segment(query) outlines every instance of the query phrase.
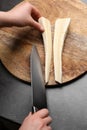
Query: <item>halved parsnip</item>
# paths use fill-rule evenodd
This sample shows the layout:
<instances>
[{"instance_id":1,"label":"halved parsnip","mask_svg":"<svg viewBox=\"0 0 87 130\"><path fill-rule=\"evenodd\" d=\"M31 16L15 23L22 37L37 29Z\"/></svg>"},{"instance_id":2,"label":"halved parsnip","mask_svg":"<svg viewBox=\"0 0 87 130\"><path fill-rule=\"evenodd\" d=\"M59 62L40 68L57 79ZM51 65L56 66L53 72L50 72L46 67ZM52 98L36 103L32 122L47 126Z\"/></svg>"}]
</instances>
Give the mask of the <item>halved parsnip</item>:
<instances>
[{"instance_id":1,"label":"halved parsnip","mask_svg":"<svg viewBox=\"0 0 87 130\"><path fill-rule=\"evenodd\" d=\"M60 82L58 83L62 83L62 54L64 42L66 35L69 25L70 21L70 18L59 18L61 19L57 19L55 23L54 39L53 43L53 47L54 61L54 67L55 81Z\"/></svg>"},{"instance_id":2,"label":"halved parsnip","mask_svg":"<svg viewBox=\"0 0 87 130\"><path fill-rule=\"evenodd\" d=\"M51 24L49 20L43 17L40 17L39 19L39 23L43 26L45 30L42 34L44 44L45 50L45 82L47 83L49 80L50 69L51 65L52 53L52 39L51 28Z\"/></svg>"}]
</instances>

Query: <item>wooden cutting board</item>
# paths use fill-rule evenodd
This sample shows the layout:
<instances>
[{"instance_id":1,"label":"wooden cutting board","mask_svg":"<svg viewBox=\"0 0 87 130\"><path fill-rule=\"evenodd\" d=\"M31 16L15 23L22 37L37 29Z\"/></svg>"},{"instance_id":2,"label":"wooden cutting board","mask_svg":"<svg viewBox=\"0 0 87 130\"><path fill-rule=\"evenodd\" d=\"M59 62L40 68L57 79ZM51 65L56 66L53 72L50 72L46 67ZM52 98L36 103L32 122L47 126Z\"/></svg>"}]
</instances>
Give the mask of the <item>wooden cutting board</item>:
<instances>
[{"instance_id":1,"label":"wooden cutting board","mask_svg":"<svg viewBox=\"0 0 87 130\"><path fill-rule=\"evenodd\" d=\"M62 65L63 71L63 83L68 82L76 78L87 71L87 5L83 3L79 0L43 0L45 1L37 0L29 0L29 2L30 2L34 5L40 10L42 15L50 20L52 25L52 29L54 26L55 20L58 18L62 18L69 17L71 18L71 22L69 28L68 33L65 40L62 57L63 67ZM44 74L44 68L45 64L44 59L45 57L43 41L41 35L41 33L31 27L17 28L19 27L14 27L10 28L4 28L0 29L0 57L3 63L10 72L17 77L25 81L31 82L30 75L30 61L29 59L31 51L33 45L36 45L39 52L40 57L43 70L43 76ZM56 83L54 79L54 71L53 62L52 60L51 69L49 83L49 85L53 85L56 84Z\"/></svg>"}]
</instances>

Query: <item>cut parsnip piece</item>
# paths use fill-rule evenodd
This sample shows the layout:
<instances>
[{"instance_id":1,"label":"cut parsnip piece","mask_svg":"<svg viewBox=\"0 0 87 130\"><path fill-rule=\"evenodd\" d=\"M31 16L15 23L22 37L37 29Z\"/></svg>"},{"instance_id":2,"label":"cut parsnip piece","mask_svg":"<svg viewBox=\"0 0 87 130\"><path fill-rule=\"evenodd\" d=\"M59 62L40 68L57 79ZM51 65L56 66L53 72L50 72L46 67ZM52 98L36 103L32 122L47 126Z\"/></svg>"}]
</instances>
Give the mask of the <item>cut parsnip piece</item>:
<instances>
[{"instance_id":1,"label":"cut parsnip piece","mask_svg":"<svg viewBox=\"0 0 87 130\"><path fill-rule=\"evenodd\" d=\"M70 18L60 18L62 19L57 19L55 23L55 27L54 36L53 46L54 60L54 69L55 81L59 82L60 83L64 82L62 80L62 54L64 42L66 35L69 25L70 21Z\"/></svg>"},{"instance_id":2,"label":"cut parsnip piece","mask_svg":"<svg viewBox=\"0 0 87 130\"><path fill-rule=\"evenodd\" d=\"M42 33L43 40L45 49L45 82L47 83L49 81L50 69L51 65L52 51L52 38L51 29L51 25L49 20L43 17L42 17L40 18L39 19L39 23L43 26L45 31Z\"/></svg>"}]
</instances>

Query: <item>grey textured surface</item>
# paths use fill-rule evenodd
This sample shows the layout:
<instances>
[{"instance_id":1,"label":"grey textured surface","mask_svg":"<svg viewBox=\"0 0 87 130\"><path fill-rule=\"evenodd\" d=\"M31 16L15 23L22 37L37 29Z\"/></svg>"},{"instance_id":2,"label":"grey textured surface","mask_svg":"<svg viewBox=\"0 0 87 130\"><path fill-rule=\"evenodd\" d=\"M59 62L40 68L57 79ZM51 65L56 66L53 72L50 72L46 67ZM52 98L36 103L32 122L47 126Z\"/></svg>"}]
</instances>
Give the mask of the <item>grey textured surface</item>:
<instances>
[{"instance_id":1,"label":"grey textured surface","mask_svg":"<svg viewBox=\"0 0 87 130\"><path fill-rule=\"evenodd\" d=\"M77 80L73 82L72 83L59 88L55 88L49 89L47 91L47 96L50 112L51 116L52 114L53 120L52 124L53 130L87 130L87 74Z\"/></svg>"},{"instance_id":2,"label":"grey textured surface","mask_svg":"<svg viewBox=\"0 0 87 130\"><path fill-rule=\"evenodd\" d=\"M87 4L87 0L80 0L83 2Z\"/></svg>"},{"instance_id":3,"label":"grey textured surface","mask_svg":"<svg viewBox=\"0 0 87 130\"><path fill-rule=\"evenodd\" d=\"M9 10L17 4L22 1L24 0L0 0L0 10L5 11Z\"/></svg>"}]
</instances>

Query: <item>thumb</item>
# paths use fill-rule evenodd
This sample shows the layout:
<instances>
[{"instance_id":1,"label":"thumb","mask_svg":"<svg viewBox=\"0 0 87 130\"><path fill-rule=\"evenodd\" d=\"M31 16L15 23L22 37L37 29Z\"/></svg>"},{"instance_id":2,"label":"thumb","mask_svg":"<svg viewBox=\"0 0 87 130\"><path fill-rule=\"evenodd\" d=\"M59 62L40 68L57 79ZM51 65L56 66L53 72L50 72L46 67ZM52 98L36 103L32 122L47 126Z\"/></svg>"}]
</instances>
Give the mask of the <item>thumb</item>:
<instances>
[{"instance_id":1,"label":"thumb","mask_svg":"<svg viewBox=\"0 0 87 130\"><path fill-rule=\"evenodd\" d=\"M41 32L45 31L44 30L43 26L39 23L36 21L31 17L31 19L29 25L35 28Z\"/></svg>"}]
</instances>

